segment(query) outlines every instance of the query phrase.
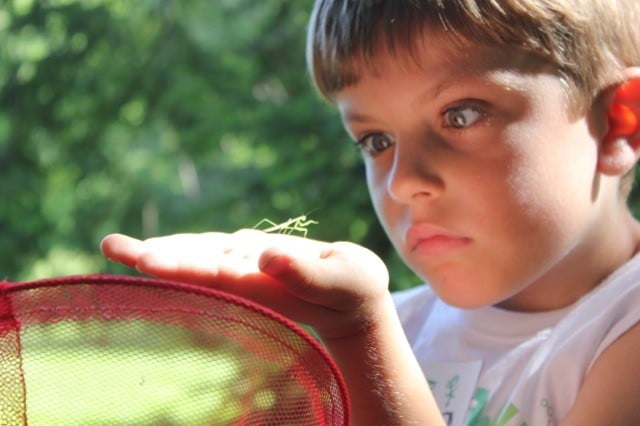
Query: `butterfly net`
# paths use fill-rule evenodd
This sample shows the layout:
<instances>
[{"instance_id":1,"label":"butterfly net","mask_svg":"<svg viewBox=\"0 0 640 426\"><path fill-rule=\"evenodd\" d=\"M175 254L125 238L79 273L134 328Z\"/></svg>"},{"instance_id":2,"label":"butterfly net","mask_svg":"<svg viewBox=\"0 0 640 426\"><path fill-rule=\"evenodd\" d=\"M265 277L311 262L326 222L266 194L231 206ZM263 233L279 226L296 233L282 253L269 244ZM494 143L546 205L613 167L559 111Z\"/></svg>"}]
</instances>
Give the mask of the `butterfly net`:
<instances>
[{"instance_id":1,"label":"butterfly net","mask_svg":"<svg viewBox=\"0 0 640 426\"><path fill-rule=\"evenodd\" d=\"M213 425L347 425L349 420L348 398L342 378L335 364L317 341L294 323L267 308L219 291L166 281L136 277L99 275L70 277L25 283L0 283L0 425L91 425L96 424Z\"/></svg>"}]
</instances>

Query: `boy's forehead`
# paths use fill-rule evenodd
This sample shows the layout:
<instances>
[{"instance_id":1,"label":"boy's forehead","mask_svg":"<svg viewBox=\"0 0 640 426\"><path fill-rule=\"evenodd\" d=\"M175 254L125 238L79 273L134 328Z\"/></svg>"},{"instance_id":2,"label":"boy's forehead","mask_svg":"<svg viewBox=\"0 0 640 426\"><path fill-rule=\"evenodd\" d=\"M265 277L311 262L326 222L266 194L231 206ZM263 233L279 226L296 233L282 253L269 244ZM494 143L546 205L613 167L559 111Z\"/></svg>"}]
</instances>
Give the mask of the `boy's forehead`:
<instances>
[{"instance_id":1,"label":"boy's forehead","mask_svg":"<svg viewBox=\"0 0 640 426\"><path fill-rule=\"evenodd\" d=\"M523 51L510 46L502 46L482 44L447 35L442 32L425 29L421 37L417 37L412 45L391 48L383 41L378 41L377 46L368 67L360 67L364 73L369 72L373 76L380 75L390 68L409 69L417 67L427 73L445 68L448 72L454 71L463 74L484 73L489 71L508 70L525 74L544 72L548 72L556 67L532 53Z\"/></svg>"},{"instance_id":2,"label":"boy's forehead","mask_svg":"<svg viewBox=\"0 0 640 426\"><path fill-rule=\"evenodd\" d=\"M392 76L401 77L405 72L417 71L424 75L426 85L432 87L424 96L436 97L439 92L466 79L480 78L491 79L493 83L497 83L515 90L523 89L521 83L524 77L542 73L553 74L555 69L551 64L530 53L502 46L490 46L468 42L453 41L444 36L435 35L423 38L410 48L390 50L387 46L380 46L369 62L360 64L354 84L369 78L378 79L392 78Z\"/></svg>"}]
</instances>

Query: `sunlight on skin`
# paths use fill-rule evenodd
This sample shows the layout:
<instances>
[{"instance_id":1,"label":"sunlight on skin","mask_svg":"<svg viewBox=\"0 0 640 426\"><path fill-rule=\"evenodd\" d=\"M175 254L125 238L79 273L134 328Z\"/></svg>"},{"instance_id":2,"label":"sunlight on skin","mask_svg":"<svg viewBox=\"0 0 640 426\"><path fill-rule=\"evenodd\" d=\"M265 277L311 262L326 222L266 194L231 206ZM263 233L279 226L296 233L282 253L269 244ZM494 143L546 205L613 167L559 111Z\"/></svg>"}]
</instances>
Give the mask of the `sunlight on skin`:
<instances>
[{"instance_id":1,"label":"sunlight on skin","mask_svg":"<svg viewBox=\"0 0 640 426\"><path fill-rule=\"evenodd\" d=\"M368 249L347 242L327 243L292 235L272 234L257 230L247 229L231 233L178 234L141 241L121 234L106 236L101 245L104 256L135 268L145 274L214 288L243 297L270 308L294 320L312 326L321 336L323 330L331 330L332 335L340 330L348 334L357 316L348 314L358 309L363 300L377 299L388 293L388 273L382 261ZM348 287L344 286L345 280L353 281ZM362 270L362 265L367 265L365 274ZM317 280L322 275L323 281Z\"/></svg>"}]
</instances>

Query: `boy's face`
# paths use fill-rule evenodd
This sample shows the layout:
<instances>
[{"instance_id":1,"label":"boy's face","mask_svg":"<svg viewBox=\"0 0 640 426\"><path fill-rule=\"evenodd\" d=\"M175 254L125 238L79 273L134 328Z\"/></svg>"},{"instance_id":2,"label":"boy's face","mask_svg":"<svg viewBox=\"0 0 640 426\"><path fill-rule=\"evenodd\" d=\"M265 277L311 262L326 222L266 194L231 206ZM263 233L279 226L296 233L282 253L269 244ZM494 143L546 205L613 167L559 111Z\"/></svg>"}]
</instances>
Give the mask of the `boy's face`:
<instances>
[{"instance_id":1,"label":"boy's face","mask_svg":"<svg viewBox=\"0 0 640 426\"><path fill-rule=\"evenodd\" d=\"M607 210L615 203L617 179L603 177L596 171L598 144L586 117L571 118L561 79L543 70L543 64L526 55L488 47L470 46L454 52L453 44L444 37L427 37L414 63L407 59L399 67L389 55L379 54L376 73L363 73L358 83L335 94L347 131L362 145L368 184L374 207L392 242L407 264L433 287L446 302L463 307L494 305L521 310L549 309L569 304L595 284L582 278L591 276L590 262L596 263L607 231Z\"/></svg>"}]
</instances>

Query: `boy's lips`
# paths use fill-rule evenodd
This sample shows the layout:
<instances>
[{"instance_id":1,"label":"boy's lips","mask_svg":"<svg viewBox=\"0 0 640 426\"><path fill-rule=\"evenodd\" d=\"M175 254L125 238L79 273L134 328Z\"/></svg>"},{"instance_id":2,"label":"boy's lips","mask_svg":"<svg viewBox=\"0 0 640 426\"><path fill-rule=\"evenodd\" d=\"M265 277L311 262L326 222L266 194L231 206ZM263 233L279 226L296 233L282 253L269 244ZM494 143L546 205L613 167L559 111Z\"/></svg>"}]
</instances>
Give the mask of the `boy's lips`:
<instances>
[{"instance_id":1,"label":"boy's lips","mask_svg":"<svg viewBox=\"0 0 640 426\"><path fill-rule=\"evenodd\" d=\"M426 255L444 254L458 249L468 245L471 241L471 239L457 234L439 226L427 223L418 223L409 227L405 236L405 240L410 252Z\"/></svg>"}]
</instances>

